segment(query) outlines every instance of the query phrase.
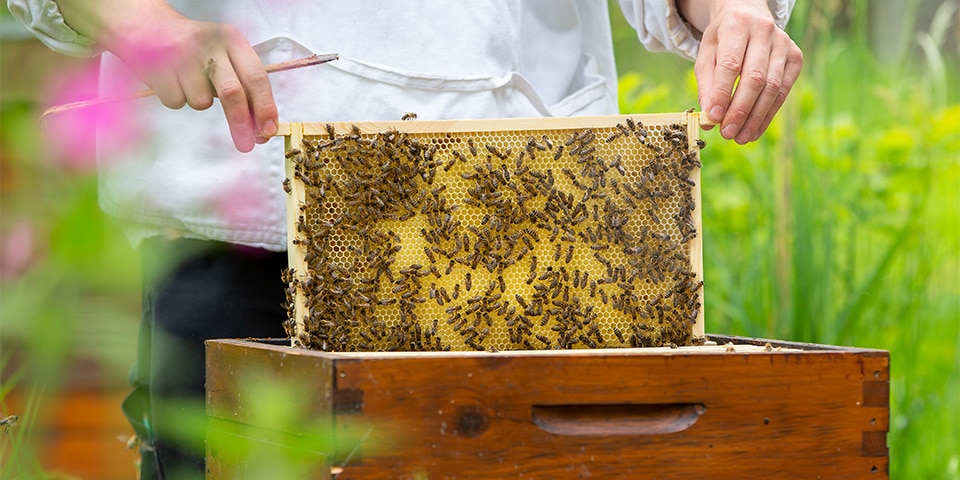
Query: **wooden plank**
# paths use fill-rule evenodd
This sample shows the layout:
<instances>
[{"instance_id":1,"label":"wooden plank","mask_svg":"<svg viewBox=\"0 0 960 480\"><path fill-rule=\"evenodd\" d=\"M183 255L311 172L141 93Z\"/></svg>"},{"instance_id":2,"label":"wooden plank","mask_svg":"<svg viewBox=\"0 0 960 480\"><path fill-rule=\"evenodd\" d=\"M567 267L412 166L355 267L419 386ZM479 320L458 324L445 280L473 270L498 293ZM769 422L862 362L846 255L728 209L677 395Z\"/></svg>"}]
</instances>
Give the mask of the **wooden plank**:
<instances>
[{"instance_id":1,"label":"wooden plank","mask_svg":"<svg viewBox=\"0 0 960 480\"><path fill-rule=\"evenodd\" d=\"M470 357L482 358L495 357L549 357L554 358L592 356L654 356L724 354L734 353L739 354L795 353L807 351L832 351L854 353L868 355L888 356L887 352L880 350L761 339L711 334L706 335L711 344L695 346L627 348L555 350L522 350L491 352L464 351L460 352L432 352L410 351L386 352L328 352L289 347L287 339L262 339L252 340L226 339L216 340L217 344L228 345L238 348L252 348L286 354L319 358L331 362L355 359L365 360L370 359L434 358L453 360Z\"/></svg>"},{"instance_id":2,"label":"wooden plank","mask_svg":"<svg viewBox=\"0 0 960 480\"><path fill-rule=\"evenodd\" d=\"M703 248L702 204L701 197L702 186L701 181L701 168L696 168L691 171L690 178L694 183L691 193L696 208L690 214L697 234L689 243L689 249L692 266L692 271L696 273L696 281L700 282L704 281L702 252ZM695 152L697 160L702 160L698 143L700 140L701 114L697 112L688 112L686 121L688 145L689 151ZM694 337L701 337L705 336L704 303L704 288L700 288L698 293L700 306L698 314L692 329Z\"/></svg>"},{"instance_id":3,"label":"wooden plank","mask_svg":"<svg viewBox=\"0 0 960 480\"><path fill-rule=\"evenodd\" d=\"M316 447L301 437L241 423L232 422L217 418L211 418L208 427L206 470L208 479L249 479L254 480L267 477L273 478L302 478L331 479L331 473L328 464L329 453L325 449Z\"/></svg>"},{"instance_id":4,"label":"wooden plank","mask_svg":"<svg viewBox=\"0 0 960 480\"><path fill-rule=\"evenodd\" d=\"M248 341L206 341L207 355L206 379L208 427L207 440L207 478L242 479L264 478L270 465L296 468L297 472L284 472L285 478L331 478L327 460L333 448L333 424L331 363L324 359L302 354L303 350L259 344ZM282 389L286 395L278 398L284 405L267 404L261 399L275 389ZM251 348L251 344L266 348ZM270 473L280 475L279 470Z\"/></svg>"},{"instance_id":5,"label":"wooden plank","mask_svg":"<svg viewBox=\"0 0 960 480\"><path fill-rule=\"evenodd\" d=\"M290 191L287 192L286 201L286 212L288 265L298 272L305 272L307 268L304 255L305 251L304 247L293 243L296 237L290 233L296 231L299 218L299 206L305 202L305 194L302 182L291 181L294 177L294 165L290 158L285 158L285 172L286 176L285 185L289 185ZM303 139L303 131L302 124L289 124L289 133L285 139L285 151L289 152L300 147ZM300 289L296 289L294 301L295 312L306 312L304 292ZM303 331L303 319L301 315L296 315L295 320L296 324L295 331Z\"/></svg>"},{"instance_id":6,"label":"wooden plank","mask_svg":"<svg viewBox=\"0 0 960 480\"><path fill-rule=\"evenodd\" d=\"M337 417L338 441L367 435L362 447L363 460L356 465L345 465L345 472L375 478L403 472L411 475L420 470L436 476L455 473L464 477L549 476L568 468L586 468L592 476L609 477L654 470L666 478L695 478L709 471L726 478L754 478L775 472L785 476L851 478L886 469L885 459L861 459L861 452L874 452L883 432L870 425L871 419L884 415L885 408L860 407L862 374L855 354L840 352L804 352L772 354L642 356L585 356L570 358L492 356L465 358L453 362L438 358L374 359L337 362L337 387L364 391L363 415ZM539 428L530 416L537 406L673 405L702 404L706 410L686 429L671 434L634 434L558 435ZM864 446L864 431L880 431L867 434L872 444Z\"/></svg>"},{"instance_id":7,"label":"wooden plank","mask_svg":"<svg viewBox=\"0 0 960 480\"><path fill-rule=\"evenodd\" d=\"M790 341L762 338L745 337L732 335L716 334L708 334L707 339L721 345L729 343L733 343L737 346L746 345L751 345L764 346L769 343L772 347L777 347L813 351L838 351L862 354L866 357L872 358L876 357L886 359L886 365L889 366L889 352L882 350L869 348L846 346L818 344L805 342Z\"/></svg>"},{"instance_id":8,"label":"wooden plank","mask_svg":"<svg viewBox=\"0 0 960 480\"><path fill-rule=\"evenodd\" d=\"M294 394L303 408L297 414L305 418L328 419L332 416L332 400L334 393L332 377L332 362L305 350L265 345L244 341L207 341L206 385L207 411L208 416L269 429L278 429L292 433L299 433L293 429L284 430L283 426L269 423L269 419L252 409L257 405L253 397L267 388L285 389ZM332 424L318 425L317 428L329 428Z\"/></svg>"},{"instance_id":9,"label":"wooden plank","mask_svg":"<svg viewBox=\"0 0 960 480\"><path fill-rule=\"evenodd\" d=\"M664 113L656 114L560 117L476 119L445 120L383 121L344 122L330 122L338 134L350 132L353 126L357 126L363 134L384 132L393 129L408 133L456 133L485 132L503 130L552 130L615 127L617 123L623 123L628 118L648 124L662 124L681 123L686 121L686 113ZM327 135L326 122L307 122L303 123L280 123L276 136L288 136L301 127L303 136Z\"/></svg>"}]
</instances>

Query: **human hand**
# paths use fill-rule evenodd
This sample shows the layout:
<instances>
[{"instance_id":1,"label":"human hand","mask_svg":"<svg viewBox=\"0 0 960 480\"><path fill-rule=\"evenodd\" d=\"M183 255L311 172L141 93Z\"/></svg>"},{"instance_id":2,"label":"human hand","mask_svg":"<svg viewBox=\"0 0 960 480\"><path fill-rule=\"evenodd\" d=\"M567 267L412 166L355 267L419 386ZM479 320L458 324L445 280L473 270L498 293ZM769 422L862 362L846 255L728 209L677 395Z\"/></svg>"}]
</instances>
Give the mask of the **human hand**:
<instances>
[{"instance_id":1,"label":"human hand","mask_svg":"<svg viewBox=\"0 0 960 480\"><path fill-rule=\"evenodd\" d=\"M701 45L694 69L698 84L700 106L709 119L719 125L721 134L725 139L734 139L739 145L755 141L763 134L782 105L800 73L803 59L802 52L784 31L777 27L765 0L734 2L716 2L711 8L709 22L703 32Z\"/></svg>"},{"instance_id":2,"label":"human hand","mask_svg":"<svg viewBox=\"0 0 960 480\"><path fill-rule=\"evenodd\" d=\"M113 37L111 51L119 56L141 80L153 89L166 107L178 110L186 104L197 110L204 110L212 106L214 97L219 97L236 150L247 153L257 144L265 143L277 130L278 115L267 73L260 60L243 34L233 26L217 23L194 21L172 12L154 20L148 28L129 29Z\"/></svg>"}]
</instances>

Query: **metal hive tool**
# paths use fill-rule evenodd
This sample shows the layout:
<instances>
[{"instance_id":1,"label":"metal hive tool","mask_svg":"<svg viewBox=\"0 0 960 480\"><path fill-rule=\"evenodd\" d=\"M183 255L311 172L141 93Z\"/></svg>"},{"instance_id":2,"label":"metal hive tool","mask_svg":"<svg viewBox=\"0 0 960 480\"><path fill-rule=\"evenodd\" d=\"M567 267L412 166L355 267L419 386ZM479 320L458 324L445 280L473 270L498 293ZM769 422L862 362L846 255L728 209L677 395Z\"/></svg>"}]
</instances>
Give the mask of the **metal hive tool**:
<instances>
[{"instance_id":1,"label":"metal hive tool","mask_svg":"<svg viewBox=\"0 0 960 480\"><path fill-rule=\"evenodd\" d=\"M354 124L285 124L287 169L289 258L287 330L296 346L329 351L396 351L558 349L691 345L703 340L699 200L699 121L696 113L650 115L498 120L375 122Z\"/></svg>"}]
</instances>

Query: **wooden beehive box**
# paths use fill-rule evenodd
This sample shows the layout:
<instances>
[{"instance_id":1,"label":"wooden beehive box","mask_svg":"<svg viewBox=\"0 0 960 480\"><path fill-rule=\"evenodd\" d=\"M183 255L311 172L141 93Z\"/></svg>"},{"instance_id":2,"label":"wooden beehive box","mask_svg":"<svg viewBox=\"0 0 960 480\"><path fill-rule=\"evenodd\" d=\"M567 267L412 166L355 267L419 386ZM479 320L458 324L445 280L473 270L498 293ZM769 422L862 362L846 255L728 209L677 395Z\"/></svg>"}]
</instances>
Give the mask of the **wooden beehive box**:
<instances>
[{"instance_id":1,"label":"wooden beehive box","mask_svg":"<svg viewBox=\"0 0 960 480\"><path fill-rule=\"evenodd\" d=\"M252 459L232 460L222 453L240 442L252 453L279 452L281 458L296 458L296 478L372 479L517 478L887 478L888 466L886 436L889 426L889 356L885 351L780 342L710 335L716 346L552 351L330 353L290 347L288 341L214 340L207 343L207 408L211 423L207 457L208 478L255 478ZM305 409L296 413L298 421L279 426L271 420L276 415L256 416L247 386L279 384L293 388Z\"/></svg>"},{"instance_id":2,"label":"wooden beehive box","mask_svg":"<svg viewBox=\"0 0 960 480\"><path fill-rule=\"evenodd\" d=\"M699 203L699 119L696 113L620 117L281 125L286 138L289 251L287 328L292 340L218 340L207 342L208 478L259 478L264 464L286 458L297 478L885 478L888 470L889 356L884 351L704 335ZM258 410L256 387L294 392L296 401L267 416Z\"/></svg>"}]
</instances>

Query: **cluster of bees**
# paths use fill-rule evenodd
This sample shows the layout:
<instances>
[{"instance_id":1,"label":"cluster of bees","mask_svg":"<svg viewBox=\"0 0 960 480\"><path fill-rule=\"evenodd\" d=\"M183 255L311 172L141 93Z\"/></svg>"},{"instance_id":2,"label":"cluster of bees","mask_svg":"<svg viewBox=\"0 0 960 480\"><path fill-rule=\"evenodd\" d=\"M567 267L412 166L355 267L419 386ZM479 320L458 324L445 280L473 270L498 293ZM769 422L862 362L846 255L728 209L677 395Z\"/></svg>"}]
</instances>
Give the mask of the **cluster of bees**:
<instances>
[{"instance_id":1,"label":"cluster of bees","mask_svg":"<svg viewBox=\"0 0 960 480\"><path fill-rule=\"evenodd\" d=\"M645 126L628 117L615 127L556 130L418 134L391 130L373 134L354 128L339 132L327 125L327 134L307 138L286 153L294 172L283 188L304 191L291 242L306 271L287 270L288 332L297 346L328 351L412 351L554 349L688 345L697 342L691 328L699 316L701 283L693 270L688 243L696 237L691 172L698 168L700 141L690 142L684 127L678 124ZM296 307L298 293L304 307Z\"/></svg>"}]
</instances>

